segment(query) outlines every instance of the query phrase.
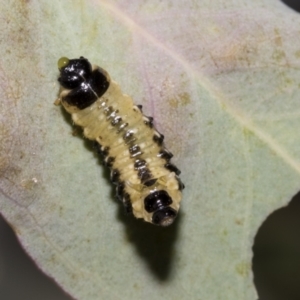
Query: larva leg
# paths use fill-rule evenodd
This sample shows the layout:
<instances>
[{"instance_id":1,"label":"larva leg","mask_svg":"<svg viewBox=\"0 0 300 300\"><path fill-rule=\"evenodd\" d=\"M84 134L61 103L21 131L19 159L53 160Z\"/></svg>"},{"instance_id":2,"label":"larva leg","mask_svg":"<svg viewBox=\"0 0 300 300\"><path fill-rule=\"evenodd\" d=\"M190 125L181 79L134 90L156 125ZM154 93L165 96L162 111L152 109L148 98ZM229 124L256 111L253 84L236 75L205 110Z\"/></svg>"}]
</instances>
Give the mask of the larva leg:
<instances>
[{"instance_id":1,"label":"larva leg","mask_svg":"<svg viewBox=\"0 0 300 300\"><path fill-rule=\"evenodd\" d=\"M57 98L54 103L54 105L58 106L61 105L61 101L60 98Z\"/></svg>"}]
</instances>

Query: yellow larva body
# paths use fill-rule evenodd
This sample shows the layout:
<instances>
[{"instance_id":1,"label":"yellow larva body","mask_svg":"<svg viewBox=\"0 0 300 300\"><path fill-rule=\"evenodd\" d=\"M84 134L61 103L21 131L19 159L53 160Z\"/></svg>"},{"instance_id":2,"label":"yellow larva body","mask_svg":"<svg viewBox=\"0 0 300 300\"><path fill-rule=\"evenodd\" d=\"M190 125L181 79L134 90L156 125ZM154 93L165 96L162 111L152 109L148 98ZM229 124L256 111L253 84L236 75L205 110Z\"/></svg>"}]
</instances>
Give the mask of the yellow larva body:
<instances>
[{"instance_id":1,"label":"yellow larva body","mask_svg":"<svg viewBox=\"0 0 300 300\"><path fill-rule=\"evenodd\" d=\"M66 62L60 67L61 75L59 80L61 84L60 100L65 109L70 113L75 124L83 128L84 136L91 140L95 140L99 145L99 151L105 156L105 162L111 169L111 179L117 186L117 194L122 201L137 218L142 218L146 221L159 225L166 226L172 223L177 214L182 196L181 191L184 187L177 175L181 172L169 162L172 154L163 147L163 136L152 127L152 119L143 115L140 106L134 105L133 101L129 96L122 93L119 85L110 78L106 71L96 66L89 71L86 65L88 61L82 58ZM81 99L86 98L88 106ZM77 76L80 83L76 87Z\"/></svg>"}]
</instances>

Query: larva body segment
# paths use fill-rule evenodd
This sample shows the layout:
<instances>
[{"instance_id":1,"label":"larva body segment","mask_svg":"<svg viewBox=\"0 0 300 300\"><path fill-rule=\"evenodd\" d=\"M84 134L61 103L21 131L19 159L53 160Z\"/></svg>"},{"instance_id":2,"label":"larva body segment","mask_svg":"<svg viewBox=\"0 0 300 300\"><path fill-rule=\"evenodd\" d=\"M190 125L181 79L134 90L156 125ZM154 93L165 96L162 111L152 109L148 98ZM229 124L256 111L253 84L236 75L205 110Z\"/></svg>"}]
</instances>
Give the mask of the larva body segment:
<instances>
[{"instance_id":1,"label":"larva body segment","mask_svg":"<svg viewBox=\"0 0 300 300\"><path fill-rule=\"evenodd\" d=\"M92 67L87 59L81 57L77 59L61 58L58 63L60 74L59 81L61 85L60 100L65 109L70 113L75 124L82 127L85 137L96 142L98 152L103 155L105 164L111 169L111 180L116 186L117 196L124 204L127 212L132 212L136 218L142 218L146 221L157 225L166 226L172 224L178 212L182 195L181 191L184 187L178 176L180 172L170 161L172 155L163 145L163 135L156 131L152 124L153 119L142 114L142 107L134 104L130 97L122 93L118 84L111 79L107 72L97 66Z\"/></svg>"}]
</instances>

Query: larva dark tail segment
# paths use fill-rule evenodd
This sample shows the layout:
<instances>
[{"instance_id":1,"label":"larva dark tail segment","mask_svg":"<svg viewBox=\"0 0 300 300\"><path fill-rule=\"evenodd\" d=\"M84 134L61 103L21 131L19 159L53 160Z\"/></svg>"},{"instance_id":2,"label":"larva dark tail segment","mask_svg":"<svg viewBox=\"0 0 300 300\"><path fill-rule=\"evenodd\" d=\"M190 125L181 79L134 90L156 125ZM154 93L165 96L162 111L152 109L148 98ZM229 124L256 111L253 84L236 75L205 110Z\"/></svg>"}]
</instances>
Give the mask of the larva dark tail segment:
<instances>
[{"instance_id":1,"label":"larva dark tail segment","mask_svg":"<svg viewBox=\"0 0 300 300\"><path fill-rule=\"evenodd\" d=\"M63 57L58 62L60 75L58 80L61 86L60 101L66 110L70 113L75 124L82 127L86 138L94 140L97 147L97 152L102 155L104 164L111 169L111 180L116 186L117 198L123 202L126 212L133 213L135 217L142 218L146 221L156 225L165 226L171 225L177 216L182 196L181 192L184 186L179 178L180 170L170 162L173 155L164 147L164 136L153 127L153 118L143 115L141 105L135 105L130 97L122 93L117 83L111 80L107 72L98 66L92 66L88 60L83 57L76 59L68 59Z\"/></svg>"}]
</instances>

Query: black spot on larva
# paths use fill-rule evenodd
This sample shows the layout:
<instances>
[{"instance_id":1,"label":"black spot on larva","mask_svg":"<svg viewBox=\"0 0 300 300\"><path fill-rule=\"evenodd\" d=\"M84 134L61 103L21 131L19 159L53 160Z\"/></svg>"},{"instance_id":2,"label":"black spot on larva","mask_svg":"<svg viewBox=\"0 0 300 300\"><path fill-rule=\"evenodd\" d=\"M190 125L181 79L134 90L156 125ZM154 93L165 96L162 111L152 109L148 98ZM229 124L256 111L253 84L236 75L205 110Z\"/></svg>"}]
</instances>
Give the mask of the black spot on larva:
<instances>
[{"instance_id":1,"label":"black spot on larva","mask_svg":"<svg viewBox=\"0 0 300 300\"><path fill-rule=\"evenodd\" d=\"M112 169L110 174L110 178L113 184L114 182L114 184L118 183L119 177L120 179L120 174L119 170L115 169Z\"/></svg>"},{"instance_id":2,"label":"black spot on larva","mask_svg":"<svg viewBox=\"0 0 300 300\"><path fill-rule=\"evenodd\" d=\"M149 194L144 200L144 206L146 210L146 211L150 213L168 206L171 204L172 204L172 200L168 193L167 192L163 190L159 190Z\"/></svg>"},{"instance_id":3,"label":"black spot on larva","mask_svg":"<svg viewBox=\"0 0 300 300\"><path fill-rule=\"evenodd\" d=\"M170 207L165 207L167 208L163 208L153 213L152 219L152 223L156 225L160 225L165 226L172 224L174 219L176 218L177 214L176 210Z\"/></svg>"},{"instance_id":4,"label":"black spot on larva","mask_svg":"<svg viewBox=\"0 0 300 300\"><path fill-rule=\"evenodd\" d=\"M167 163L163 166L172 172L174 172L177 176L180 175L181 171L174 165L171 163Z\"/></svg>"},{"instance_id":5,"label":"black spot on larva","mask_svg":"<svg viewBox=\"0 0 300 300\"><path fill-rule=\"evenodd\" d=\"M173 154L167 150L165 149L164 149L160 151L157 156L166 160L167 161L169 161L173 156Z\"/></svg>"},{"instance_id":6,"label":"black spot on larva","mask_svg":"<svg viewBox=\"0 0 300 300\"><path fill-rule=\"evenodd\" d=\"M105 157L108 155L109 151L109 147L105 147L101 146L98 142L94 142L94 148L96 151L98 155Z\"/></svg>"},{"instance_id":7,"label":"black spot on larva","mask_svg":"<svg viewBox=\"0 0 300 300\"><path fill-rule=\"evenodd\" d=\"M101 147L102 155L106 157L109 153L110 148L108 147Z\"/></svg>"},{"instance_id":8,"label":"black spot on larva","mask_svg":"<svg viewBox=\"0 0 300 300\"><path fill-rule=\"evenodd\" d=\"M123 138L127 145L129 143L134 139L132 139L134 135L134 133L130 130L129 130L125 132L123 136Z\"/></svg>"},{"instance_id":9,"label":"black spot on larva","mask_svg":"<svg viewBox=\"0 0 300 300\"><path fill-rule=\"evenodd\" d=\"M153 141L159 145L160 147L162 144L164 139L164 135L161 134L157 132L155 132L155 134L153 136Z\"/></svg>"},{"instance_id":10,"label":"black spot on larva","mask_svg":"<svg viewBox=\"0 0 300 300\"><path fill-rule=\"evenodd\" d=\"M138 171L138 176L141 180L143 183L147 181L151 178L152 178L152 176L150 170L146 168L140 168Z\"/></svg>"},{"instance_id":11,"label":"black spot on larva","mask_svg":"<svg viewBox=\"0 0 300 300\"><path fill-rule=\"evenodd\" d=\"M122 118L120 116L116 116L111 122L112 126L116 126L118 124L122 121Z\"/></svg>"},{"instance_id":12,"label":"black spot on larva","mask_svg":"<svg viewBox=\"0 0 300 300\"><path fill-rule=\"evenodd\" d=\"M157 178L153 178L155 179L151 179L149 180L144 182L143 185L149 187L155 184L157 180Z\"/></svg>"},{"instance_id":13,"label":"black spot on larva","mask_svg":"<svg viewBox=\"0 0 300 300\"><path fill-rule=\"evenodd\" d=\"M132 213L132 206L129 194L127 193L125 193L123 197L123 201L122 199L124 205L125 211L128 214Z\"/></svg>"},{"instance_id":14,"label":"black spot on larva","mask_svg":"<svg viewBox=\"0 0 300 300\"><path fill-rule=\"evenodd\" d=\"M92 73L92 75L88 81L87 81L89 85L93 92L97 94L98 98L102 96L105 93L109 86L109 82L107 77L106 76L101 70L100 67L99 69L95 69Z\"/></svg>"},{"instance_id":15,"label":"black spot on larva","mask_svg":"<svg viewBox=\"0 0 300 300\"><path fill-rule=\"evenodd\" d=\"M152 176L150 171L147 167L146 169L147 162L145 160L141 159L136 159L134 163L134 167L138 172L138 176L141 180L141 181L144 185L148 185L144 183L153 177Z\"/></svg>"},{"instance_id":16,"label":"black spot on larva","mask_svg":"<svg viewBox=\"0 0 300 300\"><path fill-rule=\"evenodd\" d=\"M124 184L123 182L119 182L117 185L116 190L116 196L118 200L122 201L124 192Z\"/></svg>"},{"instance_id":17,"label":"black spot on larva","mask_svg":"<svg viewBox=\"0 0 300 300\"><path fill-rule=\"evenodd\" d=\"M114 110L112 106L109 106L104 108L104 113L108 116L108 120L110 116L114 111Z\"/></svg>"},{"instance_id":18,"label":"black spot on larva","mask_svg":"<svg viewBox=\"0 0 300 300\"><path fill-rule=\"evenodd\" d=\"M109 152L109 147L105 147L101 146L98 142L95 141L93 145L93 147L98 155L100 156L101 160L102 164L103 163L103 159L107 157ZM106 164L105 162L104 160L104 164Z\"/></svg>"},{"instance_id":19,"label":"black spot on larva","mask_svg":"<svg viewBox=\"0 0 300 300\"><path fill-rule=\"evenodd\" d=\"M81 110L82 110L93 104L98 98L96 94L92 91L87 83L83 82L79 87L72 90L65 96L61 99L65 102L72 106L74 106Z\"/></svg>"},{"instance_id":20,"label":"black spot on larva","mask_svg":"<svg viewBox=\"0 0 300 300\"><path fill-rule=\"evenodd\" d=\"M106 157L105 160L105 164L106 166L111 168L113 163L115 160L115 158L113 157Z\"/></svg>"},{"instance_id":21,"label":"black spot on larva","mask_svg":"<svg viewBox=\"0 0 300 300\"><path fill-rule=\"evenodd\" d=\"M142 105L136 105L139 109L141 113L142 111Z\"/></svg>"},{"instance_id":22,"label":"black spot on larva","mask_svg":"<svg viewBox=\"0 0 300 300\"><path fill-rule=\"evenodd\" d=\"M117 131L117 133L118 133L125 129L128 125L128 123L122 123L119 127Z\"/></svg>"},{"instance_id":23,"label":"black spot on larva","mask_svg":"<svg viewBox=\"0 0 300 300\"><path fill-rule=\"evenodd\" d=\"M141 110L139 106L140 105L133 105L133 111L136 112L140 112Z\"/></svg>"},{"instance_id":24,"label":"black spot on larva","mask_svg":"<svg viewBox=\"0 0 300 300\"><path fill-rule=\"evenodd\" d=\"M176 176L176 179L178 183L178 188L180 191L184 189L185 187L185 186L182 182L179 177Z\"/></svg>"},{"instance_id":25,"label":"black spot on larva","mask_svg":"<svg viewBox=\"0 0 300 300\"><path fill-rule=\"evenodd\" d=\"M93 144L93 148L99 156L100 155L102 154L101 148L101 145L96 141L94 141Z\"/></svg>"},{"instance_id":26,"label":"black spot on larva","mask_svg":"<svg viewBox=\"0 0 300 300\"><path fill-rule=\"evenodd\" d=\"M118 110L112 110L112 112L107 116L107 120L111 119L115 119L117 116L118 118L117 113L120 111ZM109 111L111 107L111 106L109 107L107 111Z\"/></svg>"},{"instance_id":27,"label":"black spot on larva","mask_svg":"<svg viewBox=\"0 0 300 300\"><path fill-rule=\"evenodd\" d=\"M134 168L137 169L142 168L140 167L145 167L147 163L146 162L145 160L141 159L136 159L134 163Z\"/></svg>"},{"instance_id":28,"label":"black spot on larva","mask_svg":"<svg viewBox=\"0 0 300 300\"><path fill-rule=\"evenodd\" d=\"M144 122L148 127L153 128L153 118L151 117L143 116Z\"/></svg>"},{"instance_id":29,"label":"black spot on larva","mask_svg":"<svg viewBox=\"0 0 300 300\"><path fill-rule=\"evenodd\" d=\"M132 158L136 157L137 156L142 154L141 150L139 146L135 144L136 145L134 145L129 148L129 152Z\"/></svg>"}]
</instances>

